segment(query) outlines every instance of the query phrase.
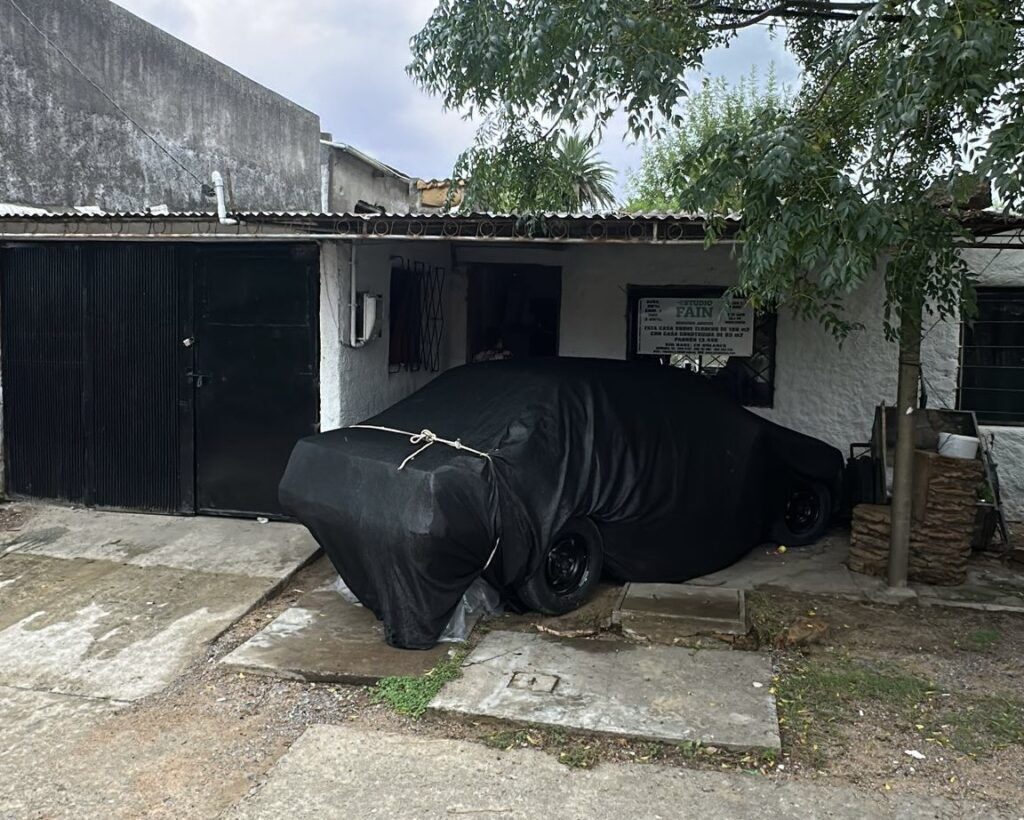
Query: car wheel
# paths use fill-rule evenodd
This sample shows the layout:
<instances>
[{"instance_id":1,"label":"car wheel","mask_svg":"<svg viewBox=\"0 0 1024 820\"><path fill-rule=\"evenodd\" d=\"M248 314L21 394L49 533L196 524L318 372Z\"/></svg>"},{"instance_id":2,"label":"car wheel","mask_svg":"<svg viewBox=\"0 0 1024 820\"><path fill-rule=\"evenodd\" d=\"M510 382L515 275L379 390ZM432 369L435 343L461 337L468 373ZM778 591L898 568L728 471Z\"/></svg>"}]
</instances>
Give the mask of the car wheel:
<instances>
[{"instance_id":1,"label":"car wheel","mask_svg":"<svg viewBox=\"0 0 1024 820\"><path fill-rule=\"evenodd\" d=\"M593 522L584 518L574 518L567 522L555 535L545 550L538 570L517 589L518 598L527 608L551 615L561 615L576 609L585 601L600 579L603 560L603 547L600 532Z\"/></svg>"},{"instance_id":2,"label":"car wheel","mask_svg":"<svg viewBox=\"0 0 1024 820\"><path fill-rule=\"evenodd\" d=\"M808 480L795 480L784 502L784 509L771 528L771 536L774 541L787 546L800 546L812 544L825 534L831 521L832 501L830 489L822 483Z\"/></svg>"}]
</instances>

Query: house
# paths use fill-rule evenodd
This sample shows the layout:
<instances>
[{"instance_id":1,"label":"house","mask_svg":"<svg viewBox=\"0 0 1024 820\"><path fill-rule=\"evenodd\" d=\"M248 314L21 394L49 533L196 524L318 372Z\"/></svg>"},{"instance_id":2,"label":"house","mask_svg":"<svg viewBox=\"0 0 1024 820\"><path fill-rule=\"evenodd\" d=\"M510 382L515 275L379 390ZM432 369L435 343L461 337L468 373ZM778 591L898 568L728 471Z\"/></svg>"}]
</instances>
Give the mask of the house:
<instances>
[{"instance_id":1,"label":"house","mask_svg":"<svg viewBox=\"0 0 1024 820\"><path fill-rule=\"evenodd\" d=\"M0 216L4 304L25 307L4 313L2 355L7 489L11 494L63 498L103 506L185 513L278 514L275 486L296 437L361 421L500 341L515 356L665 357L659 316L663 300L712 300L737 279L736 261L729 241L705 251L701 219L687 216L548 215L543 234L528 233L516 217L488 215L281 214L239 211L223 222L213 214L30 214ZM882 333L881 285L861 288L851 300L851 317L865 326L840 347L821 327L788 314L754 316L738 311L729 337L705 333L707 349L676 358L678 363L715 376L729 359L738 397L756 413L847 449L868 437L874 407L895 395L896 349ZM973 408L992 434L1011 519L1024 515L1024 434L1016 424L1024 414L1014 383L1020 369L1000 364L1024 330L1021 314L1024 264L1019 246L965 251L981 278L981 317L973 327L938 321L925 330L924 377L931 405Z\"/></svg>"},{"instance_id":2,"label":"house","mask_svg":"<svg viewBox=\"0 0 1024 820\"><path fill-rule=\"evenodd\" d=\"M404 212L416 209L419 197L417 180L386 164L350 145L333 141L332 134L322 134L321 144L322 160L322 191L321 210L327 213L373 213Z\"/></svg>"},{"instance_id":3,"label":"house","mask_svg":"<svg viewBox=\"0 0 1024 820\"><path fill-rule=\"evenodd\" d=\"M786 313L759 315L734 305L724 326L704 315L738 275L732 238L705 250L703 222L688 215L546 215L542 230L529 229L515 216L440 213L450 182L416 180L321 131L319 118L104 0L37 0L28 12L0 2L0 204L0 273L0 324L5 492L13 495L67 500L96 506L187 514L280 515L275 487L297 437L361 421L416 390L440 372L500 346L516 357L552 355L663 359L723 380L752 411L846 449L868 437L874 406L895 397L896 351L882 333L882 282L866 285L850 299L851 318L865 326L840 348L822 328ZM980 279L981 315L973 327L947 320L925 328L924 374L930 405L972 408L992 435L1010 518L1024 518L1024 330L1024 251L1011 232L1021 226L981 215L993 245L964 251ZM224 197L217 202L214 171L224 180Z\"/></svg>"}]
</instances>

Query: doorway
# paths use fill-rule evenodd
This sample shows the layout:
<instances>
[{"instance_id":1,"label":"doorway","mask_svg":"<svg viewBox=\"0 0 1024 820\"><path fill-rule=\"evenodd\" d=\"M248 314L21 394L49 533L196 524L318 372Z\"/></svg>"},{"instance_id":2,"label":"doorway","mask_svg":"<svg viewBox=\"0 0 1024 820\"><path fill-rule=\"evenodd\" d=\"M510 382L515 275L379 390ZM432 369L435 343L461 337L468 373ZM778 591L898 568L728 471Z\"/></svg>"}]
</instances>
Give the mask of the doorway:
<instances>
[{"instance_id":1,"label":"doorway","mask_svg":"<svg viewBox=\"0 0 1024 820\"><path fill-rule=\"evenodd\" d=\"M467 362L498 358L524 358L558 356L561 285L561 267L527 264L479 264L471 266L469 273L467 332Z\"/></svg>"},{"instance_id":2,"label":"doorway","mask_svg":"<svg viewBox=\"0 0 1024 820\"><path fill-rule=\"evenodd\" d=\"M276 489L295 440L316 431L318 411L318 255L316 245L244 245L218 246L124 243L18 245L2 251L4 434L7 491L14 495L69 501L97 507L181 514L207 513L281 516Z\"/></svg>"}]
</instances>

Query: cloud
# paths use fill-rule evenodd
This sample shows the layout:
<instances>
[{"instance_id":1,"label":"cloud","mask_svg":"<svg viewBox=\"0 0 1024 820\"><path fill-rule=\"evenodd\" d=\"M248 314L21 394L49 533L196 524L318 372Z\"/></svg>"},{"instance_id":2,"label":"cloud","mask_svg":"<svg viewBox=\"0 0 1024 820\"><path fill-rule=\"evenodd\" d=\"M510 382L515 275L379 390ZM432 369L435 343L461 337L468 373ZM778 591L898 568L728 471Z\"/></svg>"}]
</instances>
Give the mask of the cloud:
<instances>
[{"instance_id":1,"label":"cloud","mask_svg":"<svg viewBox=\"0 0 1024 820\"><path fill-rule=\"evenodd\" d=\"M119 5L319 115L323 129L411 175L426 177L447 177L458 154L472 141L474 128L456 112L444 111L440 101L423 93L404 71L410 58L409 40L425 23L435 4L433 0L376 0L370 3L338 3L333 0L261 0L257 6L249 0L115 0ZM797 67L778 39L772 41L764 29L744 31L731 48L714 51L706 61L707 74L734 78L775 61L781 81L796 81ZM618 117L605 137L601 152L620 172L619 189L625 186L625 171L639 163L640 148L621 139L624 122Z\"/></svg>"}]
</instances>

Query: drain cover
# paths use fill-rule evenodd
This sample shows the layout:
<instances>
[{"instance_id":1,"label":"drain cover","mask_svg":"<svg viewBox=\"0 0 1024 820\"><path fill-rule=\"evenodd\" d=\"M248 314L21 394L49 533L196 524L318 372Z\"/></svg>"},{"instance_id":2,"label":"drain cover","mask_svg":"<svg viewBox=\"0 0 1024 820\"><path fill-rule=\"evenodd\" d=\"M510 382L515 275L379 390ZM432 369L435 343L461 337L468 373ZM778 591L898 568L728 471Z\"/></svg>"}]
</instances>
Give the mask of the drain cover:
<instances>
[{"instance_id":1,"label":"drain cover","mask_svg":"<svg viewBox=\"0 0 1024 820\"><path fill-rule=\"evenodd\" d=\"M557 676L543 674L524 672L516 672L512 676L507 688L512 688L541 693L549 693L553 692L559 680Z\"/></svg>"}]
</instances>

